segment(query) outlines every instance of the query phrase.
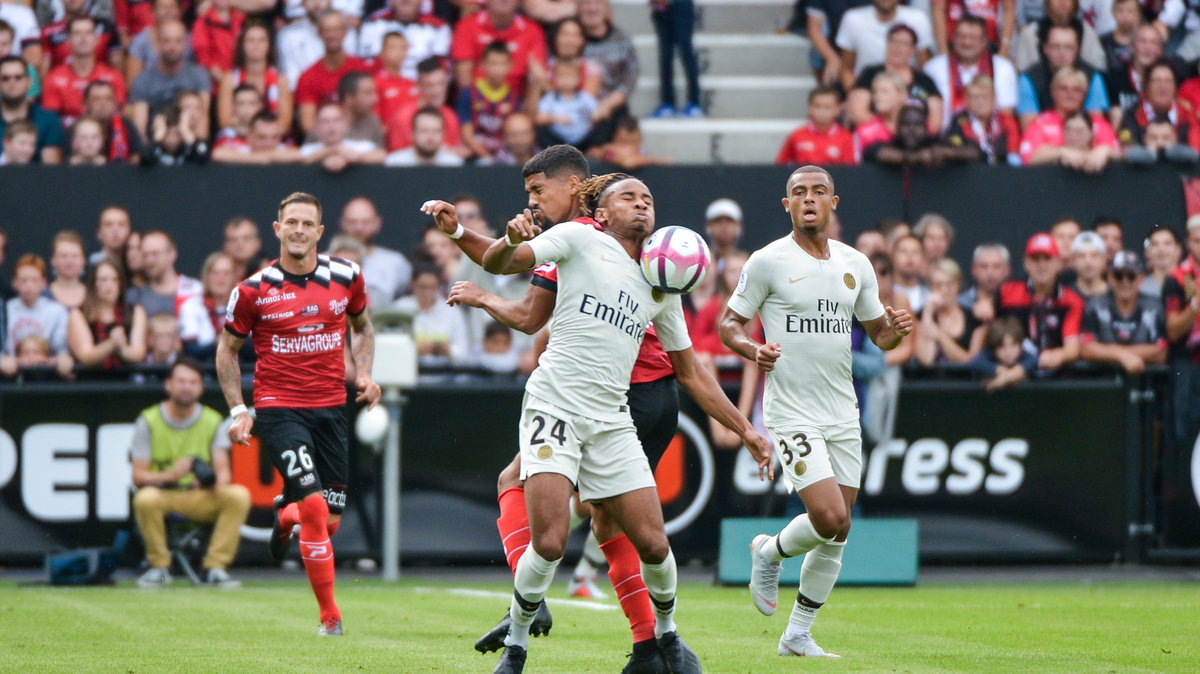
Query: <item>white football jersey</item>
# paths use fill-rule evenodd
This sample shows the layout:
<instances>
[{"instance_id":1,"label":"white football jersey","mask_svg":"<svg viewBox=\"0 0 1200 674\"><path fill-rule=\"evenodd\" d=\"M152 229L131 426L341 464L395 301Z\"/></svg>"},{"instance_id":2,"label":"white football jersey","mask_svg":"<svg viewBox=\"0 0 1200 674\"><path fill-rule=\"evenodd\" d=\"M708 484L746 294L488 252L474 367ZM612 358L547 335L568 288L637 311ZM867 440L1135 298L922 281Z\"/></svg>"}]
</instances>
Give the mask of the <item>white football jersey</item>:
<instances>
[{"instance_id":1,"label":"white football jersey","mask_svg":"<svg viewBox=\"0 0 1200 674\"><path fill-rule=\"evenodd\" d=\"M774 370L767 373L764 397L764 418L769 427L826 426L858 420L857 404L851 377L851 337L852 317L866 322L883 315L874 268L866 257L850 246L829 239L830 259L818 260L800 248L789 234L751 255L744 268L738 285L727 306L743 317L752 318L757 312L763 323L766 341L780 343L781 353Z\"/></svg>"},{"instance_id":2,"label":"white football jersey","mask_svg":"<svg viewBox=\"0 0 1200 674\"><path fill-rule=\"evenodd\" d=\"M555 307L550 320L550 342L525 388L528 393L569 412L601 421L628 419L628 412L619 409L625 405L630 376L647 327L652 322L665 351L681 351L691 346L678 295L663 295L657 301L638 264L612 236L575 221L557 224L529 242L538 263L555 262L558 268L558 289Z\"/></svg>"}]
</instances>

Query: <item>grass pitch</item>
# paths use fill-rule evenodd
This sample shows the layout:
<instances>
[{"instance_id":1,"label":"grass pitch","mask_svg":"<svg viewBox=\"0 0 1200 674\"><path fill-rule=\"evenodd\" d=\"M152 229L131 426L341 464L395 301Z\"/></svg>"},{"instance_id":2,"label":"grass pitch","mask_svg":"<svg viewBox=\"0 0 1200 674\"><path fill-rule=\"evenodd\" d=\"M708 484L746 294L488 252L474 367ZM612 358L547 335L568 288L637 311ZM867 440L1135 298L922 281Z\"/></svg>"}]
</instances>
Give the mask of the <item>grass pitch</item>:
<instances>
[{"instance_id":1,"label":"grass pitch","mask_svg":"<svg viewBox=\"0 0 1200 674\"><path fill-rule=\"evenodd\" d=\"M192 588L177 580L171 588L138 591L129 580L114 588L45 588L0 584L0 672L272 672L491 672L497 655L480 656L471 644L503 614L511 587L501 582L441 582L407 579L393 585L376 580L339 580L338 597L348 634L342 638L317 639L316 604L304 580L256 581L231 591ZM837 588L814 630L822 646L843 656L839 661L776 657L774 647L787 621L787 589L781 595L781 612L767 619L754 611L745 589L684 582L680 588L680 632L700 656L707 672L1019 672L1200 672L1200 584L1162 582L1115 582L1091 584L1035 583L933 585L914 588ZM629 638L627 624L615 602L564 601L564 583L558 582L549 595L555 622L551 637L533 640L526 672L618 672L624 664Z\"/></svg>"}]
</instances>

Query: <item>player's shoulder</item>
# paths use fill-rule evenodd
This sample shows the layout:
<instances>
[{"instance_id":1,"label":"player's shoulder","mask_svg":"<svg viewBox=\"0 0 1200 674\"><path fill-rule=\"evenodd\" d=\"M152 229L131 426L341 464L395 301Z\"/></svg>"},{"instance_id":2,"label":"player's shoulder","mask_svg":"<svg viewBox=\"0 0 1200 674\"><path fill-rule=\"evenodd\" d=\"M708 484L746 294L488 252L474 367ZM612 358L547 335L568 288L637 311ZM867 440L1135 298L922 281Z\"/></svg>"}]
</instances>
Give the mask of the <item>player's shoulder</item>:
<instances>
[{"instance_id":1,"label":"player's shoulder","mask_svg":"<svg viewBox=\"0 0 1200 674\"><path fill-rule=\"evenodd\" d=\"M852 246L840 241L829 239L828 244L830 249L831 257L836 257L842 260L853 264L860 265L871 266L870 260L862 253Z\"/></svg>"},{"instance_id":2,"label":"player's shoulder","mask_svg":"<svg viewBox=\"0 0 1200 674\"><path fill-rule=\"evenodd\" d=\"M361 274L361 269L358 263L335 256L319 255L317 271L318 276L326 276L347 285L357 279Z\"/></svg>"},{"instance_id":3,"label":"player's shoulder","mask_svg":"<svg viewBox=\"0 0 1200 674\"><path fill-rule=\"evenodd\" d=\"M277 265L274 260L270 264L260 269L249 276L240 283L238 287L244 292L248 291L252 293L258 293L264 285L278 287L282 285L284 279L284 275L282 271Z\"/></svg>"}]
</instances>

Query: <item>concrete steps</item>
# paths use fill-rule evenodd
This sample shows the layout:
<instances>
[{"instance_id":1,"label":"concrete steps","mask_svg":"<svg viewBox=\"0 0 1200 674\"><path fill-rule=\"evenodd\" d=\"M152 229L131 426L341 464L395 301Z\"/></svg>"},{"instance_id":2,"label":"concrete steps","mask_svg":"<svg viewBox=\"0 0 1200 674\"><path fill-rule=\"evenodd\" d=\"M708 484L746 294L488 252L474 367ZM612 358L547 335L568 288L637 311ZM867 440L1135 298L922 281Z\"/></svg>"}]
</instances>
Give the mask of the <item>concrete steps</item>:
<instances>
[{"instance_id":1,"label":"concrete steps","mask_svg":"<svg viewBox=\"0 0 1200 674\"><path fill-rule=\"evenodd\" d=\"M802 122L789 119L765 119L747 120L739 119L665 120L643 119L641 125L645 139L645 149L648 154L670 156L679 164L744 164L772 162L784 140Z\"/></svg>"},{"instance_id":2,"label":"concrete steps","mask_svg":"<svg viewBox=\"0 0 1200 674\"><path fill-rule=\"evenodd\" d=\"M807 40L791 34L772 34L759 35L741 34L697 34L694 39L701 75L794 75L811 72L809 65L809 44ZM641 75L657 76L659 69L658 49L656 37L650 34L637 36L633 39L638 55ZM674 68L678 77L682 77L682 66L677 56L674 60Z\"/></svg>"},{"instance_id":3,"label":"concrete steps","mask_svg":"<svg viewBox=\"0 0 1200 674\"><path fill-rule=\"evenodd\" d=\"M700 77L702 104L709 117L738 119L755 118L782 118L799 119L805 116L807 92L816 84L811 76L704 76ZM655 76L641 77L631 103L631 109L635 115L646 116L659 105L659 78ZM676 103L681 106L686 103L686 82L680 77L675 77Z\"/></svg>"},{"instance_id":4,"label":"concrete steps","mask_svg":"<svg viewBox=\"0 0 1200 674\"><path fill-rule=\"evenodd\" d=\"M769 34L785 28L792 14L794 2L790 0L696 0L697 22L696 33L734 33ZM648 0L610 0L614 15L614 23L633 35L655 35Z\"/></svg>"}]
</instances>

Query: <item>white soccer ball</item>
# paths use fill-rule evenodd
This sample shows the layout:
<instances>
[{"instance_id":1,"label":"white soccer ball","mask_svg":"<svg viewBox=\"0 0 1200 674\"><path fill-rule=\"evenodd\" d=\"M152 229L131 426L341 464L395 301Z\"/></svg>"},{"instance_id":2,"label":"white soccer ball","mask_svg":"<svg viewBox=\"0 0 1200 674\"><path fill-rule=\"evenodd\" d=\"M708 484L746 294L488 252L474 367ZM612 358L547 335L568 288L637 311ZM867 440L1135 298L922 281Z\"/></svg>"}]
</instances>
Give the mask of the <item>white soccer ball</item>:
<instances>
[{"instance_id":1,"label":"white soccer ball","mask_svg":"<svg viewBox=\"0 0 1200 674\"><path fill-rule=\"evenodd\" d=\"M386 436L390 419L388 412L382 405L378 405L373 408L365 408L358 414L355 425L355 431L358 438L363 444L377 447L381 444Z\"/></svg>"},{"instance_id":2,"label":"white soccer ball","mask_svg":"<svg viewBox=\"0 0 1200 674\"><path fill-rule=\"evenodd\" d=\"M641 254L641 269L646 280L654 289L667 293L680 294L690 292L702 282L711 265L711 255L707 244L702 236L693 230L680 226L668 226L654 232L645 242Z\"/></svg>"}]
</instances>

